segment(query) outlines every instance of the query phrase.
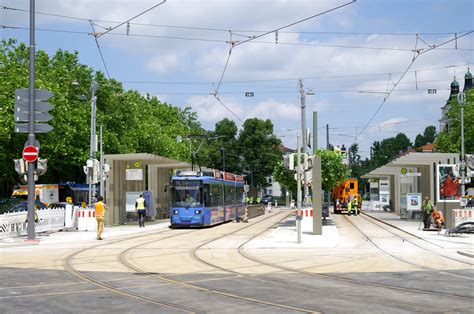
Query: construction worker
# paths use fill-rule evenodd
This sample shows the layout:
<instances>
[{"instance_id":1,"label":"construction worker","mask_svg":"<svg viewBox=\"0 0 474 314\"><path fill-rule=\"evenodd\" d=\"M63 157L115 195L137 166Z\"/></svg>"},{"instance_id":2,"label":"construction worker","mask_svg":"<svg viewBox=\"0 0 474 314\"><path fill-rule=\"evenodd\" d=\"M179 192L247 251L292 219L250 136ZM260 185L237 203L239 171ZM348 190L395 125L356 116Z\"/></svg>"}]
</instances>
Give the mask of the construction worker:
<instances>
[{"instance_id":1,"label":"construction worker","mask_svg":"<svg viewBox=\"0 0 474 314\"><path fill-rule=\"evenodd\" d=\"M260 196L259 198L258 196L256 200L257 204L260 204L261 200Z\"/></svg>"},{"instance_id":2,"label":"construction worker","mask_svg":"<svg viewBox=\"0 0 474 314\"><path fill-rule=\"evenodd\" d=\"M347 205L348 211L348 215L351 215L352 213L353 208L352 207L352 200L349 199Z\"/></svg>"},{"instance_id":3,"label":"construction worker","mask_svg":"<svg viewBox=\"0 0 474 314\"><path fill-rule=\"evenodd\" d=\"M97 232L97 240L103 240L101 236L102 232L103 232L104 222L104 211L107 210L108 212L108 209L103 201L103 196L98 196L97 201L94 205L95 209L95 213L96 219L98 225Z\"/></svg>"},{"instance_id":4,"label":"construction worker","mask_svg":"<svg viewBox=\"0 0 474 314\"><path fill-rule=\"evenodd\" d=\"M359 205L357 197L354 197L353 201L351 202L353 203L352 206L355 215L358 215L359 211L358 213L358 203Z\"/></svg>"},{"instance_id":5,"label":"construction worker","mask_svg":"<svg viewBox=\"0 0 474 314\"><path fill-rule=\"evenodd\" d=\"M340 149L340 153L343 158L346 158L347 156L347 150L344 144L342 144L342 147Z\"/></svg>"},{"instance_id":6,"label":"construction worker","mask_svg":"<svg viewBox=\"0 0 474 314\"><path fill-rule=\"evenodd\" d=\"M145 224L146 207L146 203L142 193L139 197L139 198L136 199L135 206L135 211L137 212L138 216L139 223L139 227L145 227L144 222Z\"/></svg>"}]
</instances>

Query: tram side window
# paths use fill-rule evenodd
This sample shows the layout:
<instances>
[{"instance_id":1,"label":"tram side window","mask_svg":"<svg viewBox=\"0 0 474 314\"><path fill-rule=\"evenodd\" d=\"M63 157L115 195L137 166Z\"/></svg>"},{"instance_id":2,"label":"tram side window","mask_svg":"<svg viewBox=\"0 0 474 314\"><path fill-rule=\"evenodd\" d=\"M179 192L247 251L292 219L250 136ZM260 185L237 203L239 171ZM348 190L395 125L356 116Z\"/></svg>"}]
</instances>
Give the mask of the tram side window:
<instances>
[{"instance_id":1,"label":"tram side window","mask_svg":"<svg viewBox=\"0 0 474 314\"><path fill-rule=\"evenodd\" d=\"M207 207L211 207L211 192L210 187L207 183L205 186L204 184L204 206Z\"/></svg>"},{"instance_id":2,"label":"tram side window","mask_svg":"<svg viewBox=\"0 0 474 314\"><path fill-rule=\"evenodd\" d=\"M223 204L223 192L222 185L218 184L214 185L211 185L211 206L222 206Z\"/></svg>"},{"instance_id":3,"label":"tram side window","mask_svg":"<svg viewBox=\"0 0 474 314\"><path fill-rule=\"evenodd\" d=\"M236 204L241 204L243 203L243 199L244 189L243 187L236 187Z\"/></svg>"},{"instance_id":4,"label":"tram side window","mask_svg":"<svg viewBox=\"0 0 474 314\"><path fill-rule=\"evenodd\" d=\"M232 203L232 187L230 186L225 186L225 205L231 205Z\"/></svg>"}]
</instances>

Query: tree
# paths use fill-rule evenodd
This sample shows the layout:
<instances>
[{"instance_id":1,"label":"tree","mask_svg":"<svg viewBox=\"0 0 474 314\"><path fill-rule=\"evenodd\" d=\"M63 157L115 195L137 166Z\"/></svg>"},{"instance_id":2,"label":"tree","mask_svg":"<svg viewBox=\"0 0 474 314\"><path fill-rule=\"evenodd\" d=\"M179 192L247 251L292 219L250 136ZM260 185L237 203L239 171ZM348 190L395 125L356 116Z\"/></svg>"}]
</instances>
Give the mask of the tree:
<instances>
[{"instance_id":1,"label":"tree","mask_svg":"<svg viewBox=\"0 0 474 314\"><path fill-rule=\"evenodd\" d=\"M398 133L395 137L391 137L383 140L379 143L380 142L374 142L373 146L373 150L374 168L378 167L387 163L397 156L402 152L406 151L412 145L410 141L406 135L402 133Z\"/></svg>"},{"instance_id":2,"label":"tree","mask_svg":"<svg viewBox=\"0 0 474 314\"><path fill-rule=\"evenodd\" d=\"M297 187L297 183L294 176L294 172L285 167L282 161L278 163L277 163L274 169L273 174L274 179L284 188L289 191L295 195L296 195Z\"/></svg>"},{"instance_id":3,"label":"tree","mask_svg":"<svg viewBox=\"0 0 474 314\"><path fill-rule=\"evenodd\" d=\"M275 165L282 160L282 151L280 150L281 140L276 137L273 133L273 124L269 119L263 120L255 118L245 120L242 129L239 134L238 143L240 152L243 157L243 167L248 170L249 174L246 181L250 182L252 187L264 187L268 185L266 177L272 175Z\"/></svg>"},{"instance_id":4,"label":"tree","mask_svg":"<svg viewBox=\"0 0 474 314\"><path fill-rule=\"evenodd\" d=\"M184 142L176 143L177 135L197 134L204 133L195 113L188 108L182 109L160 101L155 97L144 96L133 90L124 90L121 83L107 78L100 72L95 72L89 67L80 63L78 53L58 50L51 56L39 49L36 53L36 88L43 88L53 92L54 96L50 101L54 107L52 111L53 119L50 123L54 126L54 130L46 134L36 134L41 146L40 156L48 159L48 172L41 176L38 183L57 183L66 181L85 182L85 177L82 168L89 156L90 126L90 108L89 101L84 101L80 98L90 99L90 88L93 78L98 82L97 99L97 126L103 125L104 153L152 153L176 159L190 161L189 144ZM28 135L13 132L14 121L13 116L15 89L28 87L28 66L29 54L27 45L11 39L0 41L0 174L0 181L6 194L12 185L19 183L19 178L14 170L13 159L20 158L23 146Z\"/></svg>"},{"instance_id":5,"label":"tree","mask_svg":"<svg viewBox=\"0 0 474 314\"><path fill-rule=\"evenodd\" d=\"M336 186L350 177L350 170L348 166L342 163L341 156L337 153L331 150L320 149L316 151L316 155L321 157L322 183L322 189L325 191L330 191Z\"/></svg>"},{"instance_id":6,"label":"tree","mask_svg":"<svg viewBox=\"0 0 474 314\"><path fill-rule=\"evenodd\" d=\"M331 191L336 186L350 177L350 167L342 163L342 159L340 155L332 150L327 150L321 149L316 151L315 155L321 157L322 185L322 189L325 191ZM290 191L295 194L297 190L297 183L294 176L295 172L286 169L281 161L275 167L273 174L275 179L283 186Z\"/></svg>"},{"instance_id":7,"label":"tree","mask_svg":"<svg viewBox=\"0 0 474 314\"><path fill-rule=\"evenodd\" d=\"M436 127L432 125L426 127L423 133L424 134L419 134L416 136L414 145L416 148L420 148L420 147L429 143L434 143L434 142L436 135Z\"/></svg>"},{"instance_id":8,"label":"tree","mask_svg":"<svg viewBox=\"0 0 474 314\"><path fill-rule=\"evenodd\" d=\"M216 138L208 143L209 148L208 153L209 158L208 165L213 168L224 170L224 160L225 162L225 170L229 172L238 173L242 173L240 153L236 136L237 136L238 129L234 121L227 118L224 119L216 123L214 132L211 132L211 137Z\"/></svg>"},{"instance_id":9,"label":"tree","mask_svg":"<svg viewBox=\"0 0 474 314\"><path fill-rule=\"evenodd\" d=\"M456 98L454 96L450 101L450 108L447 113L447 116L450 122L449 132L445 131L441 132L436 139L435 142L437 149L442 152L454 152L459 153L461 150L461 133L460 112L460 108ZM472 88L465 91L466 97L466 103L464 109L464 127L465 149L465 153L474 153L474 124L471 122L474 121L474 89Z\"/></svg>"}]
</instances>

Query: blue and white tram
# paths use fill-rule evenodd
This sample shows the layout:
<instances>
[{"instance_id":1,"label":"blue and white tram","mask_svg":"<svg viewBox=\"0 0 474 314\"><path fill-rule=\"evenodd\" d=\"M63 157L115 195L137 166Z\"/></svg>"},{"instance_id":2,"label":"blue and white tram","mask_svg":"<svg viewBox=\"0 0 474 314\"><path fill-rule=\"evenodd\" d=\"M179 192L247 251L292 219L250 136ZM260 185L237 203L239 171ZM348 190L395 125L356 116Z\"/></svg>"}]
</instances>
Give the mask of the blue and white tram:
<instances>
[{"instance_id":1,"label":"blue and white tram","mask_svg":"<svg viewBox=\"0 0 474 314\"><path fill-rule=\"evenodd\" d=\"M237 220L245 215L245 206L243 198L244 192L244 181L242 176L235 175L231 173L216 171L210 172L180 171L177 175L172 177L171 183L172 203L170 209L170 213L171 227L198 226L210 226L232 220Z\"/></svg>"}]
</instances>

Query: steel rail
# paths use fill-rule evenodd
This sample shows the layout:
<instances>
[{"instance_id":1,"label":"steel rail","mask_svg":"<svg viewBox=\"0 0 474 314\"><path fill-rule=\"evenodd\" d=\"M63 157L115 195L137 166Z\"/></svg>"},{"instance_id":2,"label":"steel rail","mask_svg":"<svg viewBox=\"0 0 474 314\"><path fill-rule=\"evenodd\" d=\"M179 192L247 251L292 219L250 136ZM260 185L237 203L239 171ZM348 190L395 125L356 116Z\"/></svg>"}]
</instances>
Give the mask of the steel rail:
<instances>
[{"instance_id":1,"label":"steel rail","mask_svg":"<svg viewBox=\"0 0 474 314\"><path fill-rule=\"evenodd\" d=\"M133 264L126 258L129 252L142 246L143 246L153 242L149 241L138 245L137 246L131 247L123 251L118 257L120 262L127 267L139 273L147 275L148 277L157 279L176 285L213 294L244 301L272 307L306 313L315 313L318 311L295 307L257 299L212 289L202 287L188 282L184 282L168 278L162 275L148 272L134 264ZM211 239L200 245L199 247L223 238L259 224L260 223L274 217L275 215L270 216L232 232L227 233ZM226 268L222 270L229 272ZM209 265L214 267L214 265L208 264ZM198 261L202 262L199 258ZM194 256L192 252L191 256ZM251 275L246 277L252 277Z\"/></svg>"},{"instance_id":2,"label":"steel rail","mask_svg":"<svg viewBox=\"0 0 474 314\"><path fill-rule=\"evenodd\" d=\"M168 302L155 300L138 294L114 287L84 274L84 273L75 269L72 260L78 255L84 252L104 246L114 244L158 234L160 235L171 230L163 230L165 231L143 234L113 241L109 241L80 250L68 255L63 262L63 268L70 274L81 280L92 284L115 294L134 299L176 310L189 313L194 313L196 312L185 307L176 305ZM176 237L184 234L191 233L191 232L176 234L166 237L155 239L153 241L161 240Z\"/></svg>"}]
</instances>

